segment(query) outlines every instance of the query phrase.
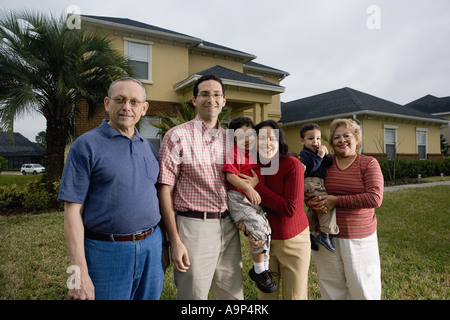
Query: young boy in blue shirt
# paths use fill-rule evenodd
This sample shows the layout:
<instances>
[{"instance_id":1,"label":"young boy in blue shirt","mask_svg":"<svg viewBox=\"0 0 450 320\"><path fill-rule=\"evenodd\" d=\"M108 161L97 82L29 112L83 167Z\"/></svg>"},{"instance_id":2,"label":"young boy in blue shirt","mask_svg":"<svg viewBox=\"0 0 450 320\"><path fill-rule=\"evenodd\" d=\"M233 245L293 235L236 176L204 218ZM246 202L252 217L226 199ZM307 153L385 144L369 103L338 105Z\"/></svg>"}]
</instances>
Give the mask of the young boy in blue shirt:
<instances>
[{"instance_id":1,"label":"young boy in blue shirt","mask_svg":"<svg viewBox=\"0 0 450 320\"><path fill-rule=\"evenodd\" d=\"M304 187L305 193L305 203L314 197L327 195L324 185L324 181L326 177L326 168L332 165L332 157L329 153L327 148L321 144L321 129L316 123L308 123L303 126L300 131L301 141L304 147L300 154L302 163L306 166ZM316 231L318 221L320 225L320 232L318 236L314 238L313 234L311 234L311 249L318 250L316 243L322 244L327 249L332 252L336 252L330 236L339 233L339 229L336 223L336 212L335 207L325 213L317 212L308 207L306 214L308 218L311 232Z\"/></svg>"}]
</instances>

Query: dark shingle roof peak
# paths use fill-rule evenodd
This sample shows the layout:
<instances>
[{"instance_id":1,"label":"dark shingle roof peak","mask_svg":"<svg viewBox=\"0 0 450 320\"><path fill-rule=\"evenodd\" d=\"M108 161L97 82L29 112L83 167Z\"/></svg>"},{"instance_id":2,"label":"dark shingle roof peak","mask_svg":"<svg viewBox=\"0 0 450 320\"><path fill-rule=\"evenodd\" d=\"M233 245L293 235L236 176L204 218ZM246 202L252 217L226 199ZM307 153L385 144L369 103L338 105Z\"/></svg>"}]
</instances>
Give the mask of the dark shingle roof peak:
<instances>
[{"instance_id":1,"label":"dark shingle roof peak","mask_svg":"<svg viewBox=\"0 0 450 320\"><path fill-rule=\"evenodd\" d=\"M426 119L432 121L445 121L433 115L410 108L401 105L348 87L339 89L305 98L304 98L281 104L282 113L282 117L280 121L285 124L313 120L317 121L335 118L341 116L349 116L355 114L370 114L406 118Z\"/></svg>"}]
</instances>

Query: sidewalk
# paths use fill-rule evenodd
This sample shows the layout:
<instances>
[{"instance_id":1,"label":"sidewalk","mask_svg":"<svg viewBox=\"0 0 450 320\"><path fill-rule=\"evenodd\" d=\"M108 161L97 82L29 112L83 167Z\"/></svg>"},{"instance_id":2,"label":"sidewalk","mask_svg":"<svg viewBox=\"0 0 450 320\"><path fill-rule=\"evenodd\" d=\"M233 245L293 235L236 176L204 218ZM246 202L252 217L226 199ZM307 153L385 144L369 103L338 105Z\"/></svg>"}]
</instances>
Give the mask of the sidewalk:
<instances>
[{"instance_id":1,"label":"sidewalk","mask_svg":"<svg viewBox=\"0 0 450 320\"><path fill-rule=\"evenodd\" d=\"M450 181L441 181L439 182L423 183L417 184L401 185L389 186L384 188L384 192L388 192L400 190L405 189L414 188L429 187L441 185L450 185Z\"/></svg>"}]
</instances>

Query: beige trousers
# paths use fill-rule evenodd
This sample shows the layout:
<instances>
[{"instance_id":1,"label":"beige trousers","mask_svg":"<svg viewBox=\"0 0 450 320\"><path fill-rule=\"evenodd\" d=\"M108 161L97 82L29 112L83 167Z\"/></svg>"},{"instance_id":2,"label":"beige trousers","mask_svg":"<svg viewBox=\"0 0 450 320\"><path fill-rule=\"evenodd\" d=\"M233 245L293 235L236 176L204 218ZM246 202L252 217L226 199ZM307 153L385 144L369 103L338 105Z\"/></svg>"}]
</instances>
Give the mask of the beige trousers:
<instances>
[{"instance_id":1,"label":"beige trousers","mask_svg":"<svg viewBox=\"0 0 450 320\"><path fill-rule=\"evenodd\" d=\"M310 263L311 249L310 236L309 228L306 228L303 232L290 239L284 240L272 240L271 245L269 267L271 271L277 273L279 276L273 276L274 281L278 284L278 288L275 292L268 294L259 291L258 296L260 300L278 300L281 281L282 300L308 300L308 271Z\"/></svg>"},{"instance_id":2,"label":"beige trousers","mask_svg":"<svg viewBox=\"0 0 450 320\"><path fill-rule=\"evenodd\" d=\"M176 215L177 228L181 239L188 251L190 262L190 269L185 273L174 271L174 281L177 287L177 300L207 300L210 290L215 300L243 300L243 278L241 248L240 244L239 231L229 216L223 219L203 219L193 218Z\"/></svg>"},{"instance_id":3,"label":"beige trousers","mask_svg":"<svg viewBox=\"0 0 450 320\"><path fill-rule=\"evenodd\" d=\"M306 214L309 222L310 230L315 231L319 222L320 226L320 231L326 233L330 234L335 235L339 233L339 229L336 223L336 210L334 207L325 213L315 211L308 207ZM304 181L304 185L305 195L304 199L305 203L314 197L323 196L328 195L324 186L324 181L322 178L314 177L306 177Z\"/></svg>"}]
</instances>

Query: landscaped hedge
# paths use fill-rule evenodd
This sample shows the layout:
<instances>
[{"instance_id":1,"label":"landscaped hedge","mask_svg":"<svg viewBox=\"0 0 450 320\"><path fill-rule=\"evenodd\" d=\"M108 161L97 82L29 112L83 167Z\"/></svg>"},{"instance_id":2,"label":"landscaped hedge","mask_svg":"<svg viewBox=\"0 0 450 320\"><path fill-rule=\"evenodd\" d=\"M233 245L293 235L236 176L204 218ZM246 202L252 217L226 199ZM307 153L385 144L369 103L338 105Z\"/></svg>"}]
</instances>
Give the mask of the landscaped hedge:
<instances>
[{"instance_id":1,"label":"landscaped hedge","mask_svg":"<svg viewBox=\"0 0 450 320\"><path fill-rule=\"evenodd\" d=\"M41 212L49 210L49 206L51 201L56 199L59 189L59 183L55 183L53 192L47 192L46 184L42 181L29 182L25 189L21 188L14 184L10 186L0 186L0 212L3 214L11 214L29 212ZM400 181L411 182L412 179L417 180L419 173L422 178L433 176L438 176L442 173L446 176L450 176L450 157L440 161L418 160L411 160L397 159L380 161L381 168L385 181ZM60 210L64 209L61 203Z\"/></svg>"},{"instance_id":2,"label":"landscaped hedge","mask_svg":"<svg viewBox=\"0 0 450 320\"><path fill-rule=\"evenodd\" d=\"M3 214L12 214L30 212L41 212L49 210L50 201L57 198L57 196L59 189L59 183L55 183L52 192L48 191L44 182L38 181L34 181L27 184L26 188L21 188L14 184L9 186L0 186L0 212Z\"/></svg>"},{"instance_id":3,"label":"landscaped hedge","mask_svg":"<svg viewBox=\"0 0 450 320\"><path fill-rule=\"evenodd\" d=\"M450 156L439 161L421 160L415 160L393 159L380 161L381 170L382 170L385 181L399 180L404 179L417 179L419 174L423 177L438 176L442 174L446 176L450 175Z\"/></svg>"}]
</instances>

